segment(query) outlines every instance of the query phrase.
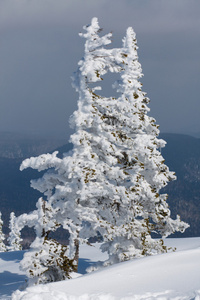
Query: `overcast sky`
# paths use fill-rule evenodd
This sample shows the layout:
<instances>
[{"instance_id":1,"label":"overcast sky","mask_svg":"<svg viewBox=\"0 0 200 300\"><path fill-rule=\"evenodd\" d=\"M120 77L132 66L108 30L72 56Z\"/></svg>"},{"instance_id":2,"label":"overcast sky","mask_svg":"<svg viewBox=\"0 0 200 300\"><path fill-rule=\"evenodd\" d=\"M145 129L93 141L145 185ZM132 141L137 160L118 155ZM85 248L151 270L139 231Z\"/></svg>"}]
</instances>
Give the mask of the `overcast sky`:
<instances>
[{"instance_id":1,"label":"overcast sky","mask_svg":"<svg viewBox=\"0 0 200 300\"><path fill-rule=\"evenodd\" d=\"M136 33L139 48L138 52L144 75L143 80L143 89L151 100L150 106L151 110L150 115L154 117L159 125L161 132L191 133L200 132L200 101L199 97L200 75L200 0L42 0L0 0L0 131L10 131L62 136L68 138L70 132L68 124L69 117L76 108L78 96L71 86L71 76L77 68L77 64L83 55L84 45L84 40L78 36L84 25L90 23L92 17L96 16L105 33L113 31L113 46L120 47L127 27L132 26Z\"/></svg>"}]
</instances>

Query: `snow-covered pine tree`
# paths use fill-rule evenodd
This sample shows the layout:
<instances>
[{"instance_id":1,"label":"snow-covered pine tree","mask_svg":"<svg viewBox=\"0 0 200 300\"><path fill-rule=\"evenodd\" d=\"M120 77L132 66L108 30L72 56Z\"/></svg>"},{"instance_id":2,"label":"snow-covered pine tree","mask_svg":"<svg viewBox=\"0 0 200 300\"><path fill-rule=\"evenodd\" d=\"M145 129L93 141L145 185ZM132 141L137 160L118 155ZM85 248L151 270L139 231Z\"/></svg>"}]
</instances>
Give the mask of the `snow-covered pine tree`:
<instances>
[{"instance_id":1,"label":"snow-covered pine tree","mask_svg":"<svg viewBox=\"0 0 200 300\"><path fill-rule=\"evenodd\" d=\"M179 215L175 221L170 218L170 211L167 202L167 195L159 192L170 181L176 179L174 173L169 171L159 150L167 144L164 140L158 139L159 131L154 119L148 115L149 109L147 106L149 100L142 91L142 85L139 80L142 76L142 71L141 66L138 61L136 35L131 27L127 29L126 37L123 40L123 47L121 53L121 67L122 65L121 79L115 85L117 91L120 95L118 99L110 99L99 104L103 118L102 127L102 132L106 132L107 139L111 149L114 147L114 151L110 153L112 160L111 168L109 172L103 172L112 186L112 193L108 194L106 201L109 210L112 216L110 220L113 226L113 230L107 229L110 234L106 237L108 241L102 245L102 249L108 252L110 257L107 263L112 263L130 259L130 258L159 253L168 251L162 239L177 231L184 232L188 225L180 220ZM152 239L152 233L157 234L158 239ZM106 152L103 156L109 158Z\"/></svg>"},{"instance_id":2,"label":"snow-covered pine tree","mask_svg":"<svg viewBox=\"0 0 200 300\"><path fill-rule=\"evenodd\" d=\"M170 217L170 212L166 202L167 196L159 193L160 189L176 177L165 164L159 148L164 146L165 142L157 138L159 131L154 119L148 116L148 99L141 90L141 84L138 80L141 76L141 68L137 58L137 48L134 32L129 27L122 49L105 49L105 45L109 44L111 35L99 37L100 30L97 19L93 18L90 26L84 26L86 33L80 35L86 39L84 57L79 63L79 68L73 78L73 84L79 94L78 107L69 121L76 132L70 137L74 147L70 156L64 156L62 160L56 156L58 152L24 160L20 170L30 167L41 171L49 169L40 180L32 181L32 187L44 193L54 212L53 218L70 232L70 250L67 256L73 260L75 253L75 240L83 241L99 231L104 239L103 249L109 253L109 263L121 261L140 256L167 251L162 240L154 240L151 236L152 231L158 233L163 237L177 230L183 231L188 226L178 218L174 221ZM119 98L109 97L103 97L96 92L101 88L96 85L108 71L117 73L121 72L121 80L116 86L120 94Z\"/></svg>"},{"instance_id":3,"label":"snow-covered pine tree","mask_svg":"<svg viewBox=\"0 0 200 300\"><path fill-rule=\"evenodd\" d=\"M36 204L38 217L35 222L34 226L36 233L36 237L30 247L30 251L26 252L23 259L20 264L22 269L25 271L29 279L28 284L31 285L35 284L52 282L56 281L60 281L70 277L70 273L76 270L76 265L73 260L68 259L67 255L68 247L61 244L56 241L56 240L49 238L49 234L52 230L55 231L61 224L57 224L53 217L52 212L52 208L47 202L40 198Z\"/></svg>"},{"instance_id":4,"label":"snow-covered pine tree","mask_svg":"<svg viewBox=\"0 0 200 300\"><path fill-rule=\"evenodd\" d=\"M14 212L11 212L10 217L9 228L10 230L8 239L9 247L8 246L9 251L15 251L22 250L22 246L21 244L22 240L20 236L21 236L21 233L19 229L18 231L18 226L16 226L16 217Z\"/></svg>"},{"instance_id":5,"label":"snow-covered pine tree","mask_svg":"<svg viewBox=\"0 0 200 300\"><path fill-rule=\"evenodd\" d=\"M110 43L111 34L110 33L100 37L99 32L101 31L96 18L93 18L91 24L84 27L85 33L80 35L86 39L84 56L79 63L79 68L73 78L73 85L79 93L78 109L71 119L71 124L75 126L76 133L71 138L74 148L70 156L65 156L61 159L57 157L57 152L50 154L45 154L35 158L26 159L22 164L20 170L30 167L39 171L48 170L41 179L32 181L31 186L43 193L48 203L51 207L53 211L53 218L67 230L70 232L70 242L68 255L69 259L74 259L77 253L77 241L90 237L91 232L96 235L96 230L91 227L82 225L93 221L93 225L97 223L97 216L96 212L97 200L93 194L93 186L89 184L95 179L97 175L95 169L99 161L99 154L98 146L101 142L95 132L102 121L95 106L95 102L98 97L95 91L101 88L97 86L89 87L91 85L102 80L102 76L108 72L118 72L121 68L116 62L118 50L108 49L104 47ZM101 167L99 163L98 174L101 174ZM103 185L99 188L103 193Z\"/></svg>"},{"instance_id":6,"label":"snow-covered pine tree","mask_svg":"<svg viewBox=\"0 0 200 300\"><path fill-rule=\"evenodd\" d=\"M110 50L111 57L115 54L115 62L111 58L112 65L116 64L114 72L121 72L121 80L115 85L120 95L117 99L113 97L108 98L95 94L80 67L78 75L82 80L76 88L79 93L78 109L74 114L70 122L75 125L75 134L71 136L71 140L74 145L73 157L77 163L73 175L77 177L82 184L76 194L80 194L78 201L82 208L93 208L95 213L93 217L88 217L88 221L92 223L92 228L99 231L107 242L102 245L102 249L107 250L110 256L108 264L140 256L167 251L162 239L156 240L151 237L152 232L159 234L158 236L165 237L176 231L183 231L189 226L180 220L179 216L175 221L170 218L170 211L166 202L167 194L160 194L160 190L170 181L176 178L173 172L169 171L159 150L166 145L164 141L157 138L159 131L154 119L147 115L149 109L147 105L149 100L142 91L142 86L139 80L142 75L141 67L138 61L136 39L135 34L132 28L128 28L126 36L123 41L123 48ZM93 94L92 100L88 95Z\"/></svg>"},{"instance_id":7,"label":"snow-covered pine tree","mask_svg":"<svg viewBox=\"0 0 200 300\"><path fill-rule=\"evenodd\" d=\"M3 225L3 221L1 217L2 215L0 211L0 252L6 252L7 250L6 246L4 242L5 238L5 236L3 232L3 227L2 229Z\"/></svg>"}]
</instances>

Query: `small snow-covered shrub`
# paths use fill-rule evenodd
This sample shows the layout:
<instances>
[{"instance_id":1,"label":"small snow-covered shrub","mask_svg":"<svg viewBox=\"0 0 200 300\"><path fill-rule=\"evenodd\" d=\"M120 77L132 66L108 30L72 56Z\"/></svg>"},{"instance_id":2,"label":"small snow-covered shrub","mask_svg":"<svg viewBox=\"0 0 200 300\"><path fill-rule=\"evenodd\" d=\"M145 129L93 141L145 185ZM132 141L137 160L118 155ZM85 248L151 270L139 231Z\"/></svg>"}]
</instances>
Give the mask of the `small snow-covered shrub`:
<instances>
[{"instance_id":1,"label":"small snow-covered shrub","mask_svg":"<svg viewBox=\"0 0 200 300\"><path fill-rule=\"evenodd\" d=\"M22 261L21 262L21 268L26 271L26 273L29 278L29 285L35 284L52 282L64 280L70 277L70 273L75 271L76 267L73 260L68 259L67 255L68 247L63 245L52 239L44 238L39 238L37 237L31 246L31 251L26 252Z\"/></svg>"},{"instance_id":2,"label":"small snow-covered shrub","mask_svg":"<svg viewBox=\"0 0 200 300\"><path fill-rule=\"evenodd\" d=\"M0 252L6 252L7 250L6 246L4 242L5 238L5 236L3 232L3 227L2 229L3 225L3 221L1 217L2 215L0 211Z\"/></svg>"}]
</instances>

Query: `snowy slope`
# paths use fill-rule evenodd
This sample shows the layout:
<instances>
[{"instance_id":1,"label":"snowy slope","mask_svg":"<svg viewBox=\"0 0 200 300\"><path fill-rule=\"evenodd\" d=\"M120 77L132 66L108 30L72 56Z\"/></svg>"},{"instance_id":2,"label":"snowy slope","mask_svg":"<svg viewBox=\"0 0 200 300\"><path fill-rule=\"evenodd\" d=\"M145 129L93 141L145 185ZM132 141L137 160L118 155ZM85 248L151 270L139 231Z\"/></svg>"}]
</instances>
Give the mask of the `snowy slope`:
<instances>
[{"instance_id":1,"label":"snowy slope","mask_svg":"<svg viewBox=\"0 0 200 300\"><path fill-rule=\"evenodd\" d=\"M189 238L185 239L168 239L166 243L170 246L177 247L177 252L138 259L102 269L102 270L78 277L71 280L33 287L31 287L22 292L16 291L13 295L13 300L51 300L122 300L132 300L153 299L166 300L164 299L185 300L200 300L200 238ZM95 247L83 246L81 249L80 267L79 272L84 273L87 266L99 260L103 260L107 257L98 250L99 245L97 243ZM17 275L17 262L11 258L6 259L11 264L13 264L13 272L19 280L20 273ZM2 258L0 261L1 276L5 267L5 262ZM10 253L3 253L4 257ZM6 290L4 282L4 295ZM2 297L0 299L7 299Z\"/></svg>"},{"instance_id":2,"label":"snowy slope","mask_svg":"<svg viewBox=\"0 0 200 300\"><path fill-rule=\"evenodd\" d=\"M13 252L1 252L0 255L0 299L7 299L7 296L11 295L11 293L17 289L20 285L24 284L26 277L23 272L19 270L19 263L23 256L24 251L15 251Z\"/></svg>"}]
</instances>

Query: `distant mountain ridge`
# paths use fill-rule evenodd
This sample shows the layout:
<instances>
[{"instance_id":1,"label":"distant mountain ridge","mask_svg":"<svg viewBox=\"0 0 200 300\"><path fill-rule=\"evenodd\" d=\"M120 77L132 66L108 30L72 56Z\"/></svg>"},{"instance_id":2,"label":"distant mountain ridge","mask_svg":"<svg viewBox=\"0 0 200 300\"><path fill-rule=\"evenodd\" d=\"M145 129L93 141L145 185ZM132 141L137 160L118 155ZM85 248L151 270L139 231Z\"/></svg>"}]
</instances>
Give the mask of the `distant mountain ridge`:
<instances>
[{"instance_id":1,"label":"distant mountain ridge","mask_svg":"<svg viewBox=\"0 0 200 300\"><path fill-rule=\"evenodd\" d=\"M8 228L9 214L13 211L18 215L25 212L29 212L35 209L35 204L41 195L40 193L30 187L30 180L36 178L41 177L42 174L32 169L27 169L20 173L19 166L24 158L54 151L56 148L59 152L59 156L72 149L72 144L58 144L54 147L56 139L48 142L47 139L32 139L20 138L17 142L17 137L8 140L8 135L1 140L2 136L0 132L0 211L2 211L2 216L5 222L6 230L8 234ZM175 171L177 176L177 180L169 183L163 191L169 195L168 201L173 217L180 213L182 220L187 222L192 226L183 234L175 234L174 237L180 236L184 237L193 236L200 236L200 139L195 138L187 135L166 133L159 136L168 142L166 147L162 149L162 153L167 165L171 171ZM15 143L20 151L18 152L11 146ZM6 147L6 137L9 145Z\"/></svg>"},{"instance_id":2,"label":"distant mountain ridge","mask_svg":"<svg viewBox=\"0 0 200 300\"><path fill-rule=\"evenodd\" d=\"M36 156L43 153L46 153L66 143L66 140L59 138L55 138L47 137L45 138L33 135L29 135L17 133L4 132L0 132L0 157L3 158L20 158L24 159L24 158L32 156Z\"/></svg>"}]
</instances>

